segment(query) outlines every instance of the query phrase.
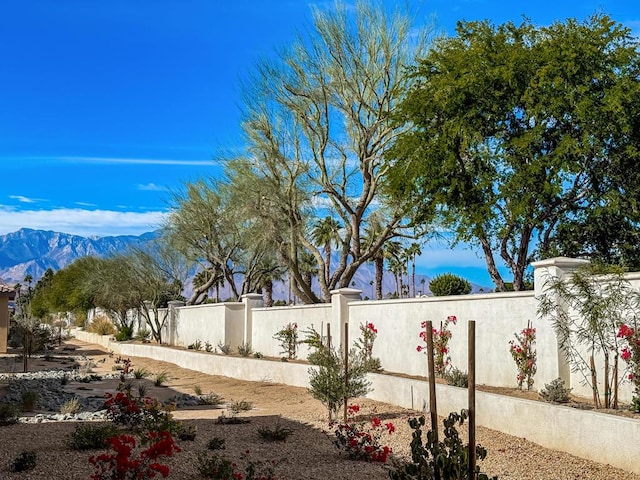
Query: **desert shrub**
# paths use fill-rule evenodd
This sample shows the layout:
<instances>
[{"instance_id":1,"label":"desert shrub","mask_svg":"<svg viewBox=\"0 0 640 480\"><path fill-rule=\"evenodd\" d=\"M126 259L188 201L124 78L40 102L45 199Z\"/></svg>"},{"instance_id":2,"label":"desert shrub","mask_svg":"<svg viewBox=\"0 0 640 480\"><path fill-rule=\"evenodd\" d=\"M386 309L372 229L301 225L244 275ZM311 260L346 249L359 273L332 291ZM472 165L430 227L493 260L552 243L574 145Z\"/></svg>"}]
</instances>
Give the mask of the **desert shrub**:
<instances>
[{"instance_id":1,"label":"desert shrub","mask_svg":"<svg viewBox=\"0 0 640 480\"><path fill-rule=\"evenodd\" d=\"M198 339L193 343L187 346L187 348L191 350L195 350L197 351L202 350L203 346L202 340Z\"/></svg>"},{"instance_id":2,"label":"desert shrub","mask_svg":"<svg viewBox=\"0 0 640 480\"><path fill-rule=\"evenodd\" d=\"M39 393L34 390L28 390L21 393L20 405L23 412L32 412L35 408L39 399Z\"/></svg>"},{"instance_id":3,"label":"desert shrub","mask_svg":"<svg viewBox=\"0 0 640 480\"><path fill-rule=\"evenodd\" d=\"M348 416L345 422L337 425L334 432L336 438L333 443L338 449L347 453L350 459L355 460L372 461L384 463L388 460L388 455L393 452L390 447L381 444L381 438L383 434L390 435L395 431L395 427L391 422L384 424L378 417L374 417L368 422L356 420L356 415L359 411L359 405L350 405L347 410Z\"/></svg>"},{"instance_id":4,"label":"desert shrub","mask_svg":"<svg viewBox=\"0 0 640 480\"><path fill-rule=\"evenodd\" d=\"M197 394L199 398L199 403L202 405L218 406L224 403L224 398L220 395L214 392L211 392L203 396L201 389L200 390L201 394Z\"/></svg>"},{"instance_id":5,"label":"desert shrub","mask_svg":"<svg viewBox=\"0 0 640 480\"><path fill-rule=\"evenodd\" d=\"M149 376L150 372L143 367L139 368L136 368L133 372L134 378L137 379L143 379Z\"/></svg>"},{"instance_id":6,"label":"desert shrub","mask_svg":"<svg viewBox=\"0 0 640 480\"><path fill-rule=\"evenodd\" d=\"M273 337L275 339L279 341L281 349L282 349L280 353L283 354L285 359L295 359L297 355L297 347L300 342L298 342L298 328L297 323L290 323L280 329Z\"/></svg>"},{"instance_id":7,"label":"desert shrub","mask_svg":"<svg viewBox=\"0 0 640 480\"><path fill-rule=\"evenodd\" d=\"M470 293L472 288L470 282L460 276L450 273L446 273L435 276L429 283L429 287L434 296L461 295Z\"/></svg>"},{"instance_id":8,"label":"desert shrub","mask_svg":"<svg viewBox=\"0 0 640 480\"><path fill-rule=\"evenodd\" d=\"M225 449L226 447L224 438L216 437L212 437L207 443L207 449L212 450L218 450Z\"/></svg>"},{"instance_id":9,"label":"desert shrub","mask_svg":"<svg viewBox=\"0 0 640 480\"><path fill-rule=\"evenodd\" d=\"M150 339L152 334L151 330L144 328L142 328L137 331L134 337L135 339L139 341L146 342Z\"/></svg>"},{"instance_id":10,"label":"desert shrub","mask_svg":"<svg viewBox=\"0 0 640 480\"><path fill-rule=\"evenodd\" d=\"M249 357L253 352L251 345L249 342L242 342L239 346L238 344L237 350L240 355L244 357Z\"/></svg>"},{"instance_id":11,"label":"desert shrub","mask_svg":"<svg viewBox=\"0 0 640 480\"><path fill-rule=\"evenodd\" d=\"M248 411L252 409L254 405L250 402L245 400L239 400L235 401L231 401L228 406L228 408L233 415L237 415L240 411Z\"/></svg>"},{"instance_id":12,"label":"desert shrub","mask_svg":"<svg viewBox=\"0 0 640 480\"><path fill-rule=\"evenodd\" d=\"M74 450L87 450L104 448L108 439L118 434L118 428L112 424L95 425L87 424L81 424L76 427L69 437L68 442L69 447Z\"/></svg>"},{"instance_id":13,"label":"desert shrub","mask_svg":"<svg viewBox=\"0 0 640 480\"><path fill-rule=\"evenodd\" d=\"M79 413L82 409L78 398L74 397L63 404L60 408L60 414L74 414Z\"/></svg>"},{"instance_id":14,"label":"desert shrub","mask_svg":"<svg viewBox=\"0 0 640 480\"><path fill-rule=\"evenodd\" d=\"M37 457L36 453L32 451L22 451L12 462L10 468L11 472L21 472L31 470L36 467Z\"/></svg>"},{"instance_id":15,"label":"desert shrub","mask_svg":"<svg viewBox=\"0 0 640 480\"><path fill-rule=\"evenodd\" d=\"M322 348L323 353L320 364L316 367L309 369L310 379L310 386L309 391L313 397L322 402L327 408L330 422L334 420L337 416L338 411L346 399L363 396L370 391L370 383L366 378L367 370L362 360L362 356L355 348L349 353L348 382L345 383L345 369L343 356L336 352L327 348Z\"/></svg>"},{"instance_id":16,"label":"desert shrub","mask_svg":"<svg viewBox=\"0 0 640 480\"><path fill-rule=\"evenodd\" d=\"M0 426L11 425L17 423L18 419L18 412L17 408L13 405L9 403L0 403Z\"/></svg>"},{"instance_id":17,"label":"desert shrub","mask_svg":"<svg viewBox=\"0 0 640 480\"><path fill-rule=\"evenodd\" d=\"M194 388L194 392L197 396L201 396L203 393L202 389L200 385L196 385L192 388Z\"/></svg>"},{"instance_id":18,"label":"desert shrub","mask_svg":"<svg viewBox=\"0 0 640 480\"><path fill-rule=\"evenodd\" d=\"M208 456L205 452L199 452L197 459L197 469L201 476L208 479L221 480L233 480L241 477L236 477L237 471L236 463L219 455Z\"/></svg>"},{"instance_id":19,"label":"desert shrub","mask_svg":"<svg viewBox=\"0 0 640 480\"><path fill-rule=\"evenodd\" d=\"M213 352L214 348L212 344L208 341L205 341L205 343L204 348L206 352Z\"/></svg>"},{"instance_id":20,"label":"desert shrub","mask_svg":"<svg viewBox=\"0 0 640 480\"><path fill-rule=\"evenodd\" d=\"M565 403L569 402L570 398L570 393L572 389L565 387L565 382L560 378L556 378L549 384L545 384L545 388L540 391L540 394L545 401L553 403Z\"/></svg>"},{"instance_id":21,"label":"desert shrub","mask_svg":"<svg viewBox=\"0 0 640 480\"><path fill-rule=\"evenodd\" d=\"M183 426L181 430L178 434L178 438L183 441L194 441L197 433L197 426L193 425L189 425L187 426Z\"/></svg>"},{"instance_id":22,"label":"desert shrub","mask_svg":"<svg viewBox=\"0 0 640 480\"><path fill-rule=\"evenodd\" d=\"M121 342L119 341L124 341L131 340L133 337L133 327L131 326L125 325L121 325L118 331L115 336L115 340Z\"/></svg>"},{"instance_id":23,"label":"desert shrub","mask_svg":"<svg viewBox=\"0 0 640 480\"><path fill-rule=\"evenodd\" d=\"M443 377L449 386L450 385L464 388L468 388L468 373L462 371L455 367L453 367L445 372Z\"/></svg>"},{"instance_id":24,"label":"desert shrub","mask_svg":"<svg viewBox=\"0 0 640 480\"><path fill-rule=\"evenodd\" d=\"M282 442L287 440L289 436L293 433L293 430L289 428L280 426L281 425L277 424L272 427L261 427L257 429L258 433L262 439L269 441L277 441Z\"/></svg>"},{"instance_id":25,"label":"desert shrub","mask_svg":"<svg viewBox=\"0 0 640 480\"><path fill-rule=\"evenodd\" d=\"M164 371L162 372L156 373L154 379L154 385L157 386L162 386L169 380L169 376L168 372Z\"/></svg>"},{"instance_id":26,"label":"desert shrub","mask_svg":"<svg viewBox=\"0 0 640 480\"><path fill-rule=\"evenodd\" d=\"M430 480L437 478L451 480L471 480L468 473L469 446L462 441L455 424L462 425L468 416L468 411L462 410L460 414L453 412L443 421L445 438L441 441L437 441L433 431L427 431L424 444L421 431L425 424L425 416L409 419L409 425L413 430L411 446L411 461L397 466L388 475L393 480ZM487 454L486 449L477 444L474 453L477 460L483 460ZM488 475L479 472L481 467L477 466L473 478L477 480L489 480ZM498 477L491 477L495 480Z\"/></svg>"},{"instance_id":27,"label":"desert shrub","mask_svg":"<svg viewBox=\"0 0 640 480\"><path fill-rule=\"evenodd\" d=\"M93 319L93 321L88 325L87 330L88 332L97 334L102 335L112 335L116 334L117 330L114 324L108 317L104 316L98 316Z\"/></svg>"},{"instance_id":28,"label":"desert shrub","mask_svg":"<svg viewBox=\"0 0 640 480\"><path fill-rule=\"evenodd\" d=\"M226 355L229 355L231 352L231 347L228 343L224 343L221 341L219 341L217 345L217 349L221 351L220 352Z\"/></svg>"}]
</instances>

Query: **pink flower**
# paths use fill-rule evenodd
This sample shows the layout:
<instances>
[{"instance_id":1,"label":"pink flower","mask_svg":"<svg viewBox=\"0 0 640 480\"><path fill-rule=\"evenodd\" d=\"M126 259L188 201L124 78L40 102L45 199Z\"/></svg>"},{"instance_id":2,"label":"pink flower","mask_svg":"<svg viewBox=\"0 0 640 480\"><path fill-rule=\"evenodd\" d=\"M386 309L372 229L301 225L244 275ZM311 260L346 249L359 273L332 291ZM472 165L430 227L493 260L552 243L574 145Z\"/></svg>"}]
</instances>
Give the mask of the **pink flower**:
<instances>
[{"instance_id":1,"label":"pink flower","mask_svg":"<svg viewBox=\"0 0 640 480\"><path fill-rule=\"evenodd\" d=\"M423 347L419 345L418 345L416 349L419 353L420 352L423 350Z\"/></svg>"},{"instance_id":2,"label":"pink flower","mask_svg":"<svg viewBox=\"0 0 640 480\"><path fill-rule=\"evenodd\" d=\"M634 331L628 325L624 324L622 325L621 325L617 334L618 339L619 338L627 338L633 335Z\"/></svg>"},{"instance_id":3,"label":"pink flower","mask_svg":"<svg viewBox=\"0 0 640 480\"><path fill-rule=\"evenodd\" d=\"M454 315L452 315L447 317L447 321L452 323L455 324L456 324L457 320L457 317Z\"/></svg>"},{"instance_id":4,"label":"pink flower","mask_svg":"<svg viewBox=\"0 0 640 480\"><path fill-rule=\"evenodd\" d=\"M627 347L623 348L621 352L621 356L623 360L628 361L631 357L631 352Z\"/></svg>"}]
</instances>

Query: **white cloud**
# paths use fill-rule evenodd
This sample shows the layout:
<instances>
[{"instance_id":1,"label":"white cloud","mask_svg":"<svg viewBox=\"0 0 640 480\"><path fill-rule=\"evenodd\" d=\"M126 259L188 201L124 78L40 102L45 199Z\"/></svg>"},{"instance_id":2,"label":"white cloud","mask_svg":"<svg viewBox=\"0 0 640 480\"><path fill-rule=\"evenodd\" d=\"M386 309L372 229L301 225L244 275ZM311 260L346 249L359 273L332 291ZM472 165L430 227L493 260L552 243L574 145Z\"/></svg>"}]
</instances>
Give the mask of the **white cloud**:
<instances>
[{"instance_id":1,"label":"white cloud","mask_svg":"<svg viewBox=\"0 0 640 480\"><path fill-rule=\"evenodd\" d=\"M9 198L16 200L17 200L22 203L35 203L39 200L38 199L34 199L19 195L9 195Z\"/></svg>"},{"instance_id":2,"label":"white cloud","mask_svg":"<svg viewBox=\"0 0 640 480\"><path fill-rule=\"evenodd\" d=\"M154 183L149 183L147 184L138 184L137 189L143 191L168 191L167 187L159 185L157 185Z\"/></svg>"},{"instance_id":3,"label":"white cloud","mask_svg":"<svg viewBox=\"0 0 640 480\"><path fill-rule=\"evenodd\" d=\"M57 157L54 159L58 160L73 163L113 164L148 165L166 165L189 166L215 166L215 163L211 160L189 160L167 159L154 159L132 158L120 158L98 157Z\"/></svg>"},{"instance_id":4,"label":"white cloud","mask_svg":"<svg viewBox=\"0 0 640 480\"><path fill-rule=\"evenodd\" d=\"M133 212L124 212L105 210L97 210L61 208L49 210L19 210L3 207L0 211L0 236L24 228L38 229L87 236L137 235L160 228L167 212L156 211L143 213Z\"/></svg>"},{"instance_id":5,"label":"white cloud","mask_svg":"<svg viewBox=\"0 0 640 480\"><path fill-rule=\"evenodd\" d=\"M75 202L75 204L80 206L83 207L96 207L97 205L91 203L81 202Z\"/></svg>"}]
</instances>

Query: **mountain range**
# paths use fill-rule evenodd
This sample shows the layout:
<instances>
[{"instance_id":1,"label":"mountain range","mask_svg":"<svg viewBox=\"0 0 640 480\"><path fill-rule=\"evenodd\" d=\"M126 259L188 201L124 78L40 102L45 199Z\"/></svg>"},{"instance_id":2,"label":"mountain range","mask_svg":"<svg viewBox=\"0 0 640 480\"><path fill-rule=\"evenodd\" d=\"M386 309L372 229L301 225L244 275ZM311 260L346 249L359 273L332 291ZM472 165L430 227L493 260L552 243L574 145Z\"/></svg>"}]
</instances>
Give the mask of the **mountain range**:
<instances>
[{"instance_id":1,"label":"mountain range","mask_svg":"<svg viewBox=\"0 0 640 480\"><path fill-rule=\"evenodd\" d=\"M23 228L18 231L0 236L0 282L9 283L22 283L26 275L31 275L35 283L49 267L54 271L64 268L78 258L91 255L101 257L124 251L135 246L140 246L156 238L158 232L150 232L136 236L86 237L56 232ZM373 297L373 289L375 274L373 264L367 263L358 269L351 286L362 290L362 297ZM274 299L290 300L287 283L278 281L274 286ZM416 291L428 294L430 277L416 273ZM391 274L386 271L383 280L383 290L385 294L395 291L395 281ZM490 291L490 288L472 284L473 292ZM186 296L191 292L191 278L186 281ZM222 298L230 297L230 293L226 288L220 292Z\"/></svg>"}]
</instances>

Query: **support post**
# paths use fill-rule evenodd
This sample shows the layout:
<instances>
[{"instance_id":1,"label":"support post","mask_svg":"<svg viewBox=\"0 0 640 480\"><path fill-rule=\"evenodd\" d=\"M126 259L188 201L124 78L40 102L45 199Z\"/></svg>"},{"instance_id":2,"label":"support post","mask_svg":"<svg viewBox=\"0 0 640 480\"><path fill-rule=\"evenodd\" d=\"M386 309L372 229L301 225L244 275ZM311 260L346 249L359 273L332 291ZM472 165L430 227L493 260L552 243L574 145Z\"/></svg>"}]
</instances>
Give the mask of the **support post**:
<instances>
[{"instance_id":1,"label":"support post","mask_svg":"<svg viewBox=\"0 0 640 480\"><path fill-rule=\"evenodd\" d=\"M475 320L469 320L468 325L468 409L469 413L468 420L468 431L469 441L468 445L469 451L469 472L468 479L475 480L476 476L476 430L475 393L476 380L475 379Z\"/></svg>"},{"instance_id":2,"label":"support post","mask_svg":"<svg viewBox=\"0 0 640 480\"><path fill-rule=\"evenodd\" d=\"M436 389L433 342L433 332L432 321L426 321L427 356L429 391L429 405L431 424L431 428L435 436L435 442L438 443L438 421L437 412Z\"/></svg>"}]
</instances>

